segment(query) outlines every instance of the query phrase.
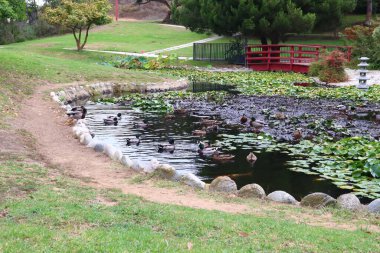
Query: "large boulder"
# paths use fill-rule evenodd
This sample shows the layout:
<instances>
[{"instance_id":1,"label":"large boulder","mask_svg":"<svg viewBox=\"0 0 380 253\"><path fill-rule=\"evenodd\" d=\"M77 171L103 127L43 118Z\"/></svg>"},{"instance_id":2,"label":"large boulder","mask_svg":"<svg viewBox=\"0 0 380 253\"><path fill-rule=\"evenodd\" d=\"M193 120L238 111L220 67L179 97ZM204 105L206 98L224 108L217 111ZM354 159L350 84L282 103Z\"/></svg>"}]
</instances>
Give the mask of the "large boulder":
<instances>
[{"instance_id":1,"label":"large boulder","mask_svg":"<svg viewBox=\"0 0 380 253\"><path fill-rule=\"evenodd\" d=\"M92 140L92 136L88 133L86 133L80 136L80 143L87 146Z\"/></svg>"},{"instance_id":2,"label":"large boulder","mask_svg":"<svg viewBox=\"0 0 380 253\"><path fill-rule=\"evenodd\" d=\"M373 201L368 205L368 211L372 213L379 214L380 214L380 199L377 199Z\"/></svg>"},{"instance_id":3,"label":"large boulder","mask_svg":"<svg viewBox=\"0 0 380 253\"><path fill-rule=\"evenodd\" d=\"M104 152L108 157L112 158L113 154L117 151L116 150L111 144L105 144L104 147Z\"/></svg>"},{"instance_id":4,"label":"large boulder","mask_svg":"<svg viewBox=\"0 0 380 253\"><path fill-rule=\"evenodd\" d=\"M269 200L280 203L290 204L297 205L298 203L298 201L291 195L286 192L282 191L275 191L271 193L266 197Z\"/></svg>"},{"instance_id":5,"label":"large boulder","mask_svg":"<svg viewBox=\"0 0 380 253\"><path fill-rule=\"evenodd\" d=\"M314 208L322 208L328 206L332 206L336 205L336 199L333 198L327 194L318 192L317 193L313 193L306 196L300 201L301 206L306 206Z\"/></svg>"},{"instance_id":6,"label":"large boulder","mask_svg":"<svg viewBox=\"0 0 380 253\"><path fill-rule=\"evenodd\" d=\"M116 161L121 161L121 160L123 156L122 151L120 149L116 149L114 153L112 155L111 159L115 160Z\"/></svg>"},{"instance_id":7,"label":"large boulder","mask_svg":"<svg viewBox=\"0 0 380 253\"><path fill-rule=\"evenodd\" d=\"M344 194L338 197L337 199L337 203L339 207L345 209L353 211L359 210L363 207L362 206L359 199L352 193L347 193L349 194Z\"/></svg>"},{"instance_id":8,"label":"large boulder","mask_svg":"<svg viewBox=\"0 0 380 253\"><path fill-rule=\"evenodd\" d=\"M248 198L259 198L261 199L265 197L266 195L265 191L264 190L260 185L256 184L249 184L244 186L238 191L238 195L239 197Z\"/></svg>"},{"instance_id":9,"label":"large boulder","mask_svg":"<svg viewBox=\"0 0 380 253\"><path fill-rule=\"evenodd\" d=\"M222 176L218 177L212 181L209 187L209 190L212 191L218 192L231 193L235 194L237 191L237 186L236 184L230 177L226 176Z\"/></svg>"},{"instance_id":10,"label":"large boulder","mask_svg":"<svg viewBox=\"0 0 380 253\"><path fill-rule=\"evenodd\" d=\"M204 189L206 184L200 179L195 175L191 173L187 173L181 177L180 181L187 185L193 187L191 188L200 189Z\"/></svg>"},{"instance_id":11,"label":"large boulder","mask_svg":"<svg viewBox=\"0 0 380 253\"><path fill-rule=\"evenodd\" d=\"M164 179L172 180L176 178L176 172L175 168L167 164L160 164L155 171L156 174L160 177Z\"/></svg>"}]
</instances>

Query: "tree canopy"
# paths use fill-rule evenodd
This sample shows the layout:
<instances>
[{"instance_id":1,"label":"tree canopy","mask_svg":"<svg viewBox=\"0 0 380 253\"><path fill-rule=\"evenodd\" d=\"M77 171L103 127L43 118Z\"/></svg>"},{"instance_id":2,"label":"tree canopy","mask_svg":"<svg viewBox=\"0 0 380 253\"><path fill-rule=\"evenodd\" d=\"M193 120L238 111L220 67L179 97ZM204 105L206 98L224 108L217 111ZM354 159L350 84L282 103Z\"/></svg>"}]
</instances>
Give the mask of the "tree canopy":
<instances>
[{"instance_id":1,"label":"tree canopy","mask_svg":"<svg viewBox=\"0 0 380 253\"><path fill-rule=\"evenodd\" d=\"M183 0L174 15L175 19L182 24L194 31L201 32L209 30L218 34L225 35L230 35L239 32L247 36L256 36L260 37L262 42L266 43L268 39L274 44L285 40L285 33L297 33L310 31L313 27L316 18L314 13L305 13L292 0L227 0L223 1L213 0Z\"/></svg>"},{"instance_id":2,"label":"tree canopy","mask_svg":"<svg viewBox=\"0 0 380 253\"><path fill-rule=\"evenodd\" d=\"M247 36L256 36L261 38L262 43L266 43L268 39L274 44L286 40L286 33L303 33L311 31L315 26L320 28L326 26L332 30L336 30L342 23L343 14L355 10L357 0L226 0L222 1L216 0L180 0L179 6L173 15L176 22L184 25L193 31L200 32L211 31L218 34L225 35L230 35L239 32Z\"/></svg>"},{"instance_id":3,"label":"tree canopy","mask_svg":"<svg viewBox=\"0 0 380 253\"><path fill-rule=\"evenodd\" d=\"M113 20L107 15L111 7L108 0L84 0L80 1L72 0L62 0L61 4L54 8L48 6L45 10L45 19L51 24L56 25L60 25L67 28L71 30L76 41L77 47L78 50L82 50L87 42L89 30L94 25L101 25L106 24L111 22ZM85 37L82 44L82 31L85 31Z\"/></svg>"},{"instance_id":4,"label":"tree canopy","mask_svg":"<svg viewBox=\"0 0 380 253\"><path fill-rule=\"evenodd\" d=\"M0 20L10 19L11 20L22 20L26 18L26 4L25 0L0 0Z\"/></svg>"}]
</instances>

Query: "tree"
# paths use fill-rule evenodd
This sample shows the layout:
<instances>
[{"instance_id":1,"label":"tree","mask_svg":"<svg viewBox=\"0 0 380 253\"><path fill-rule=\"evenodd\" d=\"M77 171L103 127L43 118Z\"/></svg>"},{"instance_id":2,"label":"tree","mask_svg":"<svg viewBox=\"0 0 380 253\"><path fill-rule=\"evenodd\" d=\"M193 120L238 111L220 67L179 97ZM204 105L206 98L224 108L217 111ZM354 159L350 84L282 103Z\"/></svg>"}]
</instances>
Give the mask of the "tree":
<instances>
[{"instance_id":1,"label":"tree","mask_svg":"<svg viewBox=\"0 0 380 253\"><path fill-rule=\"evenodd\" d=\"M106 24L111 22L113 20L107 15L111 7L108 0L84 0L80 1L70 0L62 0L61 4L55 8L49 7L46 8L44 14L45 14L45 18L50 24L55 25L60 25L67 28L71 30L75 39L77 48L78 52L83 49L87 42L89 31L92 26L97 25L101 25ZM85 38L82 44L82 32L85 31Z\"/></svg>"},{"instance_id":2,"label":"tree","mask_svg":"<svg viewBox=\"0 0 380 253\"><path fill-rule=\"evenodd\" d=\"M143 5L148 4L152 2L156 2L162 4L168 8L168 11L166 16L163 20L162 22L166 23L170 23L172 18L171 19L173 7L174 8L178 7L178 1L174 0L136 0L136 4L141 5Z\"/></svg>"},{"instance_id":3,"label":"tree","mask_svg":"<svg viewBox=\"0 0 380 253\"><path fill-rule=\"evenodd\" d=\"M215 0L183 0L180 6L175 13L175 19L182 24L194 31L203 32L209 30L221 35L231 35L239 32L246 36L258 36L263 44L267 44L269 38L273 45L286 40L286 33L298 33L310 31L314 25L315 15L311 13L304 14L302 10L291 0L227 0L223 1Z\"/></svg>"},{"instance_id":4,"label":"tree","mask_svg":"<svg viewBox=\"0 0 380 253\"><path fill-rule=\"evenodd\" d=\"M344 14L353 12L357 4L357 0L293 0L304 12L309 13L316 13L316 19L315 28L322 31L327 30L337 32L338 28L342 26Z\"/></svg>"},{"instance_id":5,"label":"tree","mask_svg":"<svg viewBox=\"0 0 380 253\"><path fill-rule=\"evenodd\" d=\"M11 21L16 20L21 20L25 19L26 15L26 4L25 0L0 0L0 21L2 21L2 22L7 19L10 19Z\"/></svg>"},{"instance_id":6,"label":"tree","mask_svg":"<svg viewBox=\"0 0 380 253\"><path fill-rule=\"evenodd\" d=\"M366 18L365 25L370 26L371 26L372 22L372 17L373 5L373 1L371 0L367 0L367 5Z\"/></svg>"}]
</instances>

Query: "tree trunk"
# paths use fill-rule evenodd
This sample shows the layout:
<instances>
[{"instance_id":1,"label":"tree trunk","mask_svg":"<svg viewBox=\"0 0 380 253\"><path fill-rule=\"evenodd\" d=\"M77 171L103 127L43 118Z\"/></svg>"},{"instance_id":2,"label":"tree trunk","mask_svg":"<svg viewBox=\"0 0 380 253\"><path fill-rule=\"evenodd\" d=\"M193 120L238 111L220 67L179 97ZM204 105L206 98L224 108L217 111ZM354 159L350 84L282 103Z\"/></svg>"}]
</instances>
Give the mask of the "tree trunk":
<instances>
[{"instance_id":1,"label":"tree trunk","mask_svg":"<svg viewBox=\"0 0 380 253\"><path fill-rule=\"evenodd\" d=\"M89 30L91 26L92 25L88 25L86 29L85 39L82 45L81 46L81 51L83 49L87 42L89 31Z\"/></svg>"},{"instance_id":2,"label":"tree trunk","mask_svg":"<svg viewBox=\"0 0 380 253\"><path fill-rule=\"evenodd\" d=\"M261 43L263 45L268 45L268 41L266 37L260 37Z\"/></svg>"},{"instance_id":3,"label":"tree trunk","mask_svg":"<svg viewBox=\"0 0 380 253\"><path fill-rule=\"evenodd\" d=\"M164 18L162 22L165 23L172 23L171 18L171 11L170 9L167 13L166 17Z\"/></svg>"},{"instance_id":4,"label":"tree trunk","mask_svg":"<svg viewBox=\"0 0 380 253\"><path fill-rule=\"evenodd\" d=\"M367 0L367 7L366 18L365 25L367 26L371 26L372 24L372 17L373 1L371 0Z\"/></svg>"},{"instance_id":5,"label":"tree trunk","mask_svg":"<svg viewBox=\"0 0 380 253\"><path fill-rule=\"evenodd\" d=\"M77 50L80 51L81 49L80 41L80 37L78 38L76 34L76 28L73 28L72 31L74 37L76 42Z\"/></svg>"}]
</instances>

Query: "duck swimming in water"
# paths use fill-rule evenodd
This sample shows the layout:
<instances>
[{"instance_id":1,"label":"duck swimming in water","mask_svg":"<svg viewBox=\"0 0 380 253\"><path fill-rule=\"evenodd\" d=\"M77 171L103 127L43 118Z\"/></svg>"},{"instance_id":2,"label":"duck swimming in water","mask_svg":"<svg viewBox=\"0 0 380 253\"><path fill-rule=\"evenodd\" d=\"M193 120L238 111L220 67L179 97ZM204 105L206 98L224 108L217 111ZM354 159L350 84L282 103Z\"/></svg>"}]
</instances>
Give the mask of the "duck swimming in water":
<instances>
[{"instance_id":1,"label":"duck swimming in water","mask_svg":"<svg viewBox=\"0 0 380 253\"><path fill-rule=\"evenodd\" d=\"M72 108L68 113L67 111L67 114L70 118L80 120L78 119L83 119L85 118L87 114L87 109L83 106L79 106L81 107L76 107Z\"/></svg>"},{"instance_id":2,"label":"duck swimming in water","mask_svg":"<svg viewBox=\"0 0 380 253\"><path fill-rule=\"evenodd\" d=\"M202 142L200 142L198 146L199 147L198 151L199 155L204 156L212 156L218 149L219 148L215 148L211 147L211 146L210 142L207 142L206 144Z\"/></svg>"},{"instance_id":3,"label":"duck swimming in water","mask_svg":"<svg viewBox=\"0 0 380 253\"><path fill-rule=\"evenodd\" d=\"M243 124L245 124L248 120L248 119L244 113L243 115L240 119L240 123Z\"/></svg>"},{"instance_id":4,"label":"duck swimming in water","mask_svg":"<svg viewBox=\"0 0 380 253\"><path fill-rule=\"evenodd\" d=\"M136 144L137 147L139 145L141 140L139 135L135 135L137 136L134 138L127 138L126 140L127 142L127 146L129 146L133 144Z\"/></svg>"},{"instance_id":5,"label":"duck swimming in water","mask_svg":"<svg viewBox=\"0 0 380 253\"><path fill-rule=\"evenodd\" d=\"M103 120L104 124L107 125L115 125L115 127L118 123L118 121L117 117L111 116L108 117L104 119Z\"/></svg>"},{"instance_id":6,"label":"duck swimming in water","mask_svg":"<svg viewBox=\"0 0 380 253\"><path fill-rule=\"evenodd\" d=\"M246 158L249 163L254 163L258 160L257 159L256 155L252 152L250 152L248 156Z\"/></svg>"},{"instance_id":7,"label":"duck swimming in water","mask_svg":"<svg viewBox=\"0 0 380 253\"><path fill-rule=\"evenodd\" d=\"M168 142L168 144L159 144L158 147L158 152L165 152L163 151L170 152L174 152L175 149L174 140L173 138L170 138Z\"/></svg>"},{"instance_id":8,"label":"duck swimming in water","mask_svg":"<svg viewBox=\"0 0 380 253\"><path fill-rule=\"evenodd\" d=\"M259 129L259 130L263 128L264 126L264 122L258 120L254 117L252 117L249 124L251 124L249 125L255 129Z\"/></svg>"},{"instance_id":9,"label":"duck swimming in water","mask_svg":"<svg viewBox=\"0 0 380 253\"><path fill-rule=\"evenodd\" d=\"M212 155L212 159L216 161L223 162L228 162L234 160L235 156L230 154L223 154L218 151L215 151Z\"/></svg>"}]
</instances>

